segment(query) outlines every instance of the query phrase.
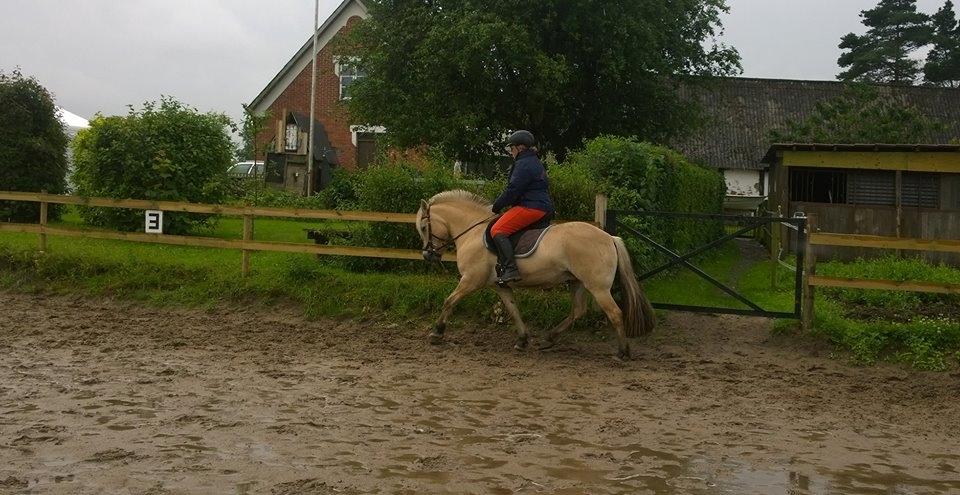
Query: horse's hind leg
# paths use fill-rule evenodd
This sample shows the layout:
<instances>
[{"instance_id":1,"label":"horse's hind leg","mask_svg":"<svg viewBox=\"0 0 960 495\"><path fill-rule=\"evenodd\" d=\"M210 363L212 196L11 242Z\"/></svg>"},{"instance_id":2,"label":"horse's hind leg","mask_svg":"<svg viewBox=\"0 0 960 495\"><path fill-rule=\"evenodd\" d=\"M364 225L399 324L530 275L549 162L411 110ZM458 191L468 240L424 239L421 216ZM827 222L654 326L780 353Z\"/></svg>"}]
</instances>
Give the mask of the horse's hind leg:
<instances>
[{"instance_id":1,"label":"horse's hind leg","mask_svg":"<svg viewBox=\"0 0 960 495\"><path fill-rule=\"evenodd\" d=\"M610 293L609 288L604 288L600 289L590 289L591 292L598 304L605 313L617 332L618 344L618 358L622 360L626 360L630 358L630 351L628 342L626 337L622 311L616 303Z\"/></svg>"},{"instance_id":2,"label":"horse's hind leg","mask_svg":"<svg viewBox=\"0 0 960 495\"><path fill-rule=\"evenodd\" d=\"M513 297L512 290L508 288L498 287L496 290L506 309L513 319L518 329L517 342L514 349L520 350L524 350L527 346L529 342L529 333L523 321L518 307Z\"/></svg>"},{"instance_id":3,"label":"horse's hind leg","mask_svg":"<svg viewBox=\"0 0 960 495\"><path fill-rule=\"evenodd\" d=\"M586 293L584 285L580 281L576 280L570 283L570 287L572 299L572 306L570 315L548 332L546 340L540 348L542 350L551 348L557 344L561 333L570 328L576 320L582 317L586 313L587 307Z\"/></svg>"},{"instance_id":4,"label":"horse's hind leg","mask_svg":"<svg viewBox=\"0 0 960 495\"><path fill-rule=\"evenodd\" d=\"M454 290L444 301L443 308L439 317L435 324L432 332L429 336L430 343L436 345L442 343L443 337L447 322L456 304L465 297L470 294L483 287L484 283L483 278L463 276Z\"/></svg>"}]
</instances>

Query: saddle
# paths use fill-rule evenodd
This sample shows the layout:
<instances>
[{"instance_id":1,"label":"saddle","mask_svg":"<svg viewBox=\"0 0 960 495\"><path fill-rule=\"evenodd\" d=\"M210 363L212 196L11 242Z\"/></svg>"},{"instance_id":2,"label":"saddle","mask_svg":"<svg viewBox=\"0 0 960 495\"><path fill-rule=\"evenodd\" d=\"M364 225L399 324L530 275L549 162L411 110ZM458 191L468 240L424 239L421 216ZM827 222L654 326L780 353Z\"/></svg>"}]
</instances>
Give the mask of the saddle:
<instances>
[{"instance_id":1,"label":"saddle","mask_svg":"<svg viewBox=\"0 0 960 495\"><path fill-rule=\"evenodd\" d=\"M530 257L538 248L543 237L551 227L551 221L554 215L546 215L545 217L517 232L509 237L514 250L514 257L518 259ZM493 220L486 226L483 238L484 245L490 251L496 254L497 251L492 240L491 230L496 220Z\"/></svg>"}]
</instances>

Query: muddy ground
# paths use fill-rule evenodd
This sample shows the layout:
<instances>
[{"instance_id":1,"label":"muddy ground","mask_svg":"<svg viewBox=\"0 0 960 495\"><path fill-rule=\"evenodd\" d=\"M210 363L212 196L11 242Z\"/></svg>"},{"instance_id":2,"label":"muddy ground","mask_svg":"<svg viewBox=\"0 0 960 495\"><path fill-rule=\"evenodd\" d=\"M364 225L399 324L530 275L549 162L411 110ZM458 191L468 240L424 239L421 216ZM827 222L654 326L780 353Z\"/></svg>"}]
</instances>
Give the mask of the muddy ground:
<instances>
[{"instance_id":1,"label":"muddy ground","mask_svg":"<svg viewBox=\"0 0 960 495\"><path fill-rule=\"evenodd\" d=\"M828 356L829 349L801 343L796 337L771 337L766 320L670 314L651 338L635 341L633 361L616 363L607 328L577 330L557 351L516 353L510 327L453 327L447 345L427 346L424 327L330 320L304 321L294 309L164 310L117 302L0 293L0 493L270 493L274 494L435 493L553 493L557 494L676 493L834 493L899 494L960 493L960 373L920 373L891 365L860 369Z\"/></svg>"}]
</instances>

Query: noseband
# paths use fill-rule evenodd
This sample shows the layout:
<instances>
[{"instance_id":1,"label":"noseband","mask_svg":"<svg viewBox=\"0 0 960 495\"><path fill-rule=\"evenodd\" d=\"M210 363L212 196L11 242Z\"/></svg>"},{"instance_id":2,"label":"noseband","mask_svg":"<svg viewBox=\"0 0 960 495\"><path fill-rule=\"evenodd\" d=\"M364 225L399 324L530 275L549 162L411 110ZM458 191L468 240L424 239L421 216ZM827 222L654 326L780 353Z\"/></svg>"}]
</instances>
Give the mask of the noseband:
<instances>
[{"instance_id":1,"label":"noseband","mask_svg":"<svg viewBox=\"0 0 960 495\"><path fill-rule=\"evenodd\" d=\"M426 243L422 251L422 255L427 262L440 264L442 259L443 252L453 246L457 240L475 228L496 218L498 215L494 214L474 224L459 234L447 240L433 234L432 229L429 203L425 203L424 208L423 219L426 223ZM434 238L442 243L438 246L434 246L433 242Z\"/></svg>"}]
</instances>

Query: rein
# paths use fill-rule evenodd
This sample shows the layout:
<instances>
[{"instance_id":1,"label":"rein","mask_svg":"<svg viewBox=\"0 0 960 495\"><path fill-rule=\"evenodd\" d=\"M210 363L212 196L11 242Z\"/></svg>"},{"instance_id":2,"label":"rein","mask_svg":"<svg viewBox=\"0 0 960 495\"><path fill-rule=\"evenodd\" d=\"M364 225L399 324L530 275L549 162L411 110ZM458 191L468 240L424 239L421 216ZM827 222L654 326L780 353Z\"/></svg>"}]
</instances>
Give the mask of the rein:
<instances>
[{"instance_id":1,"label":"rein","mask_svg":"<svg viewBox=\"0 0 960 495\"><path fill-rule=\"evenodd\" d=\"M494 214L474 224L459 234L446 241L442 238L432 233L430 210L429 203L425 208L423 217L426 223L427 231L427 241L422 253L425 260L431 262L441 263L443 251L454 245L457 240L475 228L494 219L500 215ZM443 242L438 246L433 245L433 239Z\"/></svg>"}]
</instances>

